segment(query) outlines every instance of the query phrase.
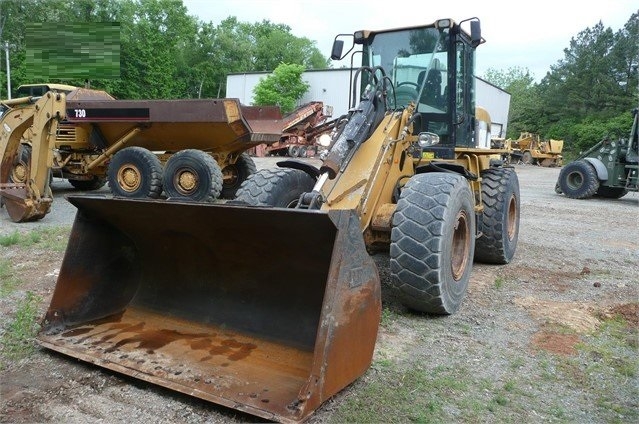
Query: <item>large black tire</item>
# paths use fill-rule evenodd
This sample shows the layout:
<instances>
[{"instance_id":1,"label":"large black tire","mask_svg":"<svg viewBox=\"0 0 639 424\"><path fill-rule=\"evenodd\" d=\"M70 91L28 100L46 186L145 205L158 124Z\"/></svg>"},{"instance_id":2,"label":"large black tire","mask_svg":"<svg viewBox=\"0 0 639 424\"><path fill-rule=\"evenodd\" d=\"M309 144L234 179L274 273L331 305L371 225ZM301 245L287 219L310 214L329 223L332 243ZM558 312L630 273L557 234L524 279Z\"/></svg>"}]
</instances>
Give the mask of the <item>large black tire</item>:
<instances>
[{"instance_id":1,"label":"large black tire","mask_svg":"<svg viewBox=\"0 0 639 424\"><path fill-rule=\"evenodd\" d=\"M511 168L493 168L481 172L482 181L481 186L484 211L480 218L482 225L481 230L483 234L476 241L474 260L492 264L505 264L510 262L514 256L518 240L520 216L520 193L519 182L515 170Z\"/></svg>"},{"instance_id":2,"label":"large black tire","mask_svg":"<svg viewBox=\"0 0 639 424\"><path fill-rule=\"evenodd\" d=\"M244 181L250 176L254 174L257 170L256 164L248 153L242 153L234 164L229 164L222 169L222 173L226 178L223 183L222 192L222 197L226 199L234 199L239 188Z\"/></svg>"},{"instance_id":3,"label":"large black tire","mask_svg":"<svg viewBox=\"0 0 639 424\"><path fill-rule=\"evenodd\" d=\"M93 175L91 180L82 180L68 179L69 182L75 189L83 191L92 191L97 190L103 187L107 182L106 178L101 177L96 175Z\"/></svg>"},{"instance_id":4,"label":"large black tire","mask_svg":"<svg viewBox=\"0 0 639 424\"><path fill-rule=\"evenodd\" d=\"M166 197L175 200L188 200L200 202L211 202L218 198L222 192L223 178L221 169L217 162L208 154L200 150L194 149L184 149L171 156L165 166L163 182Z\"/></svg>"},{"instance_id":5,"label":"large black tire","mask_svg":"<svg viewBox=\"0 0 639 424\"><path fill-rule=\"evenodd\" d=\"M290 157L299 157L300 149L301 148L297 145L290 145L287 150Z\"/></svg>"},{"instance_id":6,"label":"large black tire","mask_svg":"<svg viewBox=\"0 0 639 424\"><path fill-rule=\"evenodd\" d=\"M473 196L468 182L463 176L450 173L426 173L413 176L402 190L393 218L391 235L390 258L391 283L398 293L404 305L418 311L442 315L456 313L466 293L471 272L475 245L475 217Z\"/></svg>"},{"instance_id":7,"label":"large black tire","mask_svg":"<svg viewBox=\"0 0 639 424\"><path fill-rule=\"evenodd\" d=\"M286 168L279 168L275 169L263 169L250 176L242 185L238 191L236 200L245 202L250 205L256 205L277 207L284 208L294 208L298 203L300 195L303 193L312 191L315 181L311 176L302 170Z\"/></svg>"},{"instance_id":8,"label":"large black tire","mask_svg":"<svg viewBox=\"0 0 639 424\"><path fill-rule=\"evenodd\" d=\"M600 185L595 168L588 162L584 160L578 160L568 164L561 169L559 176L559 186L564 195L570 198L579 199L591 198L597 191Z\"/></svg>"},{"instance_id":9,"label":"large black tire","mask_svg":"<svg viewBox=\"0 0 639 424\"><path fill-rule=\"evenodd\" d=\"M116 196L130 198L158 198L162 192L162 164L155 154L148 150L140 147L135 146L125 148L117 152L113 157L108 166L107 177L111 192Z\"/></svg>"},{"instance_id":10,"label":"large black tire","mask_svg":"<svg viewBox=\"0 0 639 424\"><path fill-rule=\"evenodd\" d=\"M612 187L604 186L600 185L599 189L597 190L596 195L601 197L613 199L617 199L621 198L627 194L628 190L623 187Z\"/></svg>"}]
</instances>

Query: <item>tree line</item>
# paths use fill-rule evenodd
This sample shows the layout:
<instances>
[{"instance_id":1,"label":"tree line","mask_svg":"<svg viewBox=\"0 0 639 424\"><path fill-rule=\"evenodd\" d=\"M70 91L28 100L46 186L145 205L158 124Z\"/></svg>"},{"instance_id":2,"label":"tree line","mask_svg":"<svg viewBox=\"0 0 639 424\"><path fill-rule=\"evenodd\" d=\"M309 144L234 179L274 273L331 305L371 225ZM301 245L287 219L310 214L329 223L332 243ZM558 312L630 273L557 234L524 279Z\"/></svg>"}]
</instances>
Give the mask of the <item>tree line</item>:
<instances>
[{"instance_id":1,"label":"tree line","mask_svg":"<svg viewBox=\"0 0 639 424\"><path fill-rule=\"evenodd\" d=\"M629 136L632 122L631 110L639 106L639 13L633 13L622 29L615 31L605 27L601 21L593 27L584 29L571 39L569 46L564 49L564 58L554 64L538 84L526 69L517 66L504 70L488 69L485 79L511 93L511 103L507 138L517 139L520 133L526 131L540 134L543 138L565 139L564 149L569 158L587 149L607 136L616 138Z\"/></svg>"},{"instance_id":2,"label":"tree line","mask_svg":"<svg viewBox=\"0 0 639 424\"><path fill-rule=\"evenodd\" d=\"M102 89L120 99L165 98L209 98L224 97L227 73L274 70L280 63L298 64L307 69L325 69L330 63L309 38L293 36L289 26L264 20L256 23L242 22L231 16L219 23L205 22L189 14L182 0L4 0L0 2L0 40L11 45L11 86L16 88L19 84L44 82L29 80L25 56L25 29L28 22L120 22L120 79L90 80L92 88ZM84 85L84 80L51 81L80 86ZM64 43L63 34L52 33L52 42ZM0 87L6 80L6 69L2 69ZM4 88L0 93L0 98L7 97Z\"/></svg>"},{"instance_id":3,"label":"tree line","mask_svg":"<svg viewBox=\"0 0 639 424\"><path fill-rule=\"evenodd\" d=\"M28 79L25 55L25 27L28 22L120 22L120 79L91 80L91 87L104 90L120 99L187 98L216 98L225 96L226 76L231 73L273 71L281 64L297 65L302 68L292 68L296 74L303 69L324 69L331 66L331 61L319 51L313 40L292 35L290 26L267 21L248 23L231 16L219 23L205 22L189 14L182 0L1 0L0 5L0 43L8 42L11 50L11 84L14 88L21 84L43 82ZM481 77L512 94L507 137L515 139L524 131L537 133L544 138L564 139L568 155L586 149L606 136L623 137L630 133L631 109L639 105L638 81L639 51L639 13L633 13L623 28L616 31L599 23L578 33L564 50L564 58L553 65L541 81L536 84L528 69L515 66L506 70L490 69ZM82 86L83 80L62 81L50 81ZM270 99L277 85L259 95ZM6 69L2 66L0 86L6 81ZM0 98L7 98L4 87L0 92ZM53 42L60 35L51 34Z\"/></svg>"}]
</instances>

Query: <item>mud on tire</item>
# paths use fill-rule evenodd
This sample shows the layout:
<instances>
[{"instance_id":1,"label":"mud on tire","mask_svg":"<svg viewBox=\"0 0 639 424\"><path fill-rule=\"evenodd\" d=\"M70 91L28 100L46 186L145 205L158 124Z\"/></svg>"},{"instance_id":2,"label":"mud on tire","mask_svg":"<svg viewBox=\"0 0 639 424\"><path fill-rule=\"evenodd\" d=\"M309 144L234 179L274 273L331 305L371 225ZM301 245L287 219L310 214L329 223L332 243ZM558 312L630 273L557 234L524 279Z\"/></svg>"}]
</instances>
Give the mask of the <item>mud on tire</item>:
<instances>
[{"instance_id":1,"label":"mud on tire","mask_svg":"<svg viewBox=\"0 0 639 424\"><path fill-rule=\"evenodd\" d=\"M484 211L480 218L482 225L481 229L482 235L476 241L474 258L478 261L493 264L505 264L510 262L514 256L518 240L520 213L520 197L519 182L515 170L511 168L493 168L482 172L482 195Z\"/></svg>"},{"instance_id":2,"label":"mud on tire","mask_svg":"<svg viewBox=\"0 0 639 424\"><path fill-rule=\"evenodd\" d=\"M426 173L413 176L402 190L393 219L391 236L390 257L391 284L397 291L404 305L415 310L437 314L452 314L459 308L466 292L471 272L475 243L475 220L473 197L468 183L465 178L457 174L441 173Z\"/></svg>"},{"instance_id":3,"label":"mud on tire","mask_svg":"<svg viewBox=\"0 0 639 424\"><path fill-rule=\"evenodd\" d=\"M236 200L241 201L254 206L262 205L285 208L294 208L297 204L301 194L312 190L315 180L303 170L284 168L278 168L276 169L263 169L250 176L241 186L237 193Z\"/></svg>"}]
</instances>

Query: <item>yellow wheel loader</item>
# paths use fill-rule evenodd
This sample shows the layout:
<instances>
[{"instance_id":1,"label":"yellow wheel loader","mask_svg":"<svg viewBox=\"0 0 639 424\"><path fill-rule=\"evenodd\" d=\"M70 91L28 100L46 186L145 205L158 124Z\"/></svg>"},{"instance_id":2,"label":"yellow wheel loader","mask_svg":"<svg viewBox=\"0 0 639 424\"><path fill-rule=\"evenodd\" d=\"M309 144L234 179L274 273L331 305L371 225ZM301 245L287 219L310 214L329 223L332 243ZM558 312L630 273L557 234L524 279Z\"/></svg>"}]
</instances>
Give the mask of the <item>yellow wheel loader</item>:
<instances>
[{"instance_id":1,"label":"yellow wheel loader","mask_svg":"<svg viewBox=\"0 0 639 424\"><path fill-rule=\"evenodd\" d=\"M379 31L359 31L351 36L363 62L354 77L352 109L323 140L329 149L320 169L295 160L281 162L277 168L256 172L242 184L234 201L212 203L78 196L68 198L78 209L57 284L38 339L42 346L140 379L274 421L299 422L309 417L320 405L362 375L371 365L381 313L380 275L368 252L388 249L393 286L410 309L437 314L452 314L460 308L470 279L474 260L498 264L509 263L516 252L520 206L518 176L498 159L504 151L475 148L474 49L483 42L477 17L458 23L446 18L425 26ZM337 36L332 57L342 58L344 39Z\"/></svg>"}]
</instances>

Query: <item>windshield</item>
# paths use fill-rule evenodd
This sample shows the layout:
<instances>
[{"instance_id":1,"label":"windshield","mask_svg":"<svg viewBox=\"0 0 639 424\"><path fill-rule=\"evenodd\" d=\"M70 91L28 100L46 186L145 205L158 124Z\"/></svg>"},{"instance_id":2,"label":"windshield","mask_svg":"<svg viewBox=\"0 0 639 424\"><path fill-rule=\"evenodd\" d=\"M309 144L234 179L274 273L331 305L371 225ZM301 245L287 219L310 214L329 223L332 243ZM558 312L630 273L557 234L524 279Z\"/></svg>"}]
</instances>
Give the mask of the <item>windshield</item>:
<instances>
[{"instance_id":1,"label":"windshield","mask_svg":"<svg viewBox=\"0 0 639 424\"><path fill-rule=\"evenodd\" d=\"M445 96L447 81L447 55L446 48L449 29L425 28L402 30L376 34L370 44L364 46L363 64L370 67L381 66L393 83L395 95L390 94L391 104L396 97L397 107L405 106L412 101L416 102L421 110L432 112L445 112L446 108Z\"/></svg>"}]
</instances>

